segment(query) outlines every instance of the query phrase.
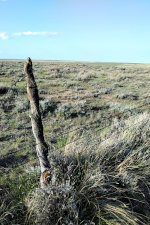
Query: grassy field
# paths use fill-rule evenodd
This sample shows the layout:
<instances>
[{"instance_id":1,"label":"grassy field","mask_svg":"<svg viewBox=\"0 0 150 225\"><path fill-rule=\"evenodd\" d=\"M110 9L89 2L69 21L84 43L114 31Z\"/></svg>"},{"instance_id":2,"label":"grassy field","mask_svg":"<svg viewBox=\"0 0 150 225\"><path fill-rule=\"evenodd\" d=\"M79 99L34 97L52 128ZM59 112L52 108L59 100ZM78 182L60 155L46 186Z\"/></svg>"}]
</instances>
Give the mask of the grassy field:
<instances>
[{"instance_id":1,"label":"grassy field","mask_svg":"<svg viewBox=\"0 0 150 225\"><path fill-rule=\"evenodd\" d=\"M33 61L34 75L38 86L40 98L40 105L46 141L49 145L49 159L56 176L57 183L44 192L39 188L40 171L35 149L35 141L32 134L29 112L29 104L26 92L26 82L23 70L24 61L9 61L1 60L0 65L0 179L0 224L44 224L61 224L104 225L108 224L117 225L146 225L150 224L150 123L150 65L146 64L95 63L48 61Z\"/></svg>"}]
</instances>

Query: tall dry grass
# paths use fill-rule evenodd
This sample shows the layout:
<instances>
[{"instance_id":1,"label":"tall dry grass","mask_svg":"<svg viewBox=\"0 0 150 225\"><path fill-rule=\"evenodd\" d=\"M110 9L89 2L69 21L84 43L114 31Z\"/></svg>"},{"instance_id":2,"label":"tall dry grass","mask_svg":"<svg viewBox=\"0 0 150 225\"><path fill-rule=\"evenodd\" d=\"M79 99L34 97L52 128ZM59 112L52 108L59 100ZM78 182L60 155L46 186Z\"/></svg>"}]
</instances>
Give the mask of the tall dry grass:
<instances>
[{"instance_id":1,"label":"tall dry grass","mask_svg":"<svg viewBox=\"0 0 150 225\"><path fill-rule=\"evenodd\" d=\"M57 224L115 224L127 225L150 224L150 177L149 173L150 169L150 156L149 152L150 134L150 113L144 113L131 117L126 120L115 120L109 130L101 138L101 142L96 150L92 151L92 147L89 151L78 152L75 147L70 151L68 156L56 152L49 155L53 171L53 175L51 185L44 190L37 189L28 196L26 203L28 207L29 215L28 219L29 224L48 224L52 225Z\"/></svg>"}]
</instances>

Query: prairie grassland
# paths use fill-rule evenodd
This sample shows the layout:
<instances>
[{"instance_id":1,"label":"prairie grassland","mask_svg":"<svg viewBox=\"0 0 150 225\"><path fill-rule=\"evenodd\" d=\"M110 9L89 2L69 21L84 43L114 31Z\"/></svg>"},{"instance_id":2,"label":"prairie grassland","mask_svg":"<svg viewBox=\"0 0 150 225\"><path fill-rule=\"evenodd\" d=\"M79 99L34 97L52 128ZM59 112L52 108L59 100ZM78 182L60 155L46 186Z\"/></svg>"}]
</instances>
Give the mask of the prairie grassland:
<instances>
[{"instance_id":1,"label":"prairie grassland","mask_svg":"<svg viewBox=\"0 0 150 225\"><path fill-rule=\"evenodd\" d=\"M11 224L76 224L102 225L111 224L146 225L150 223L150 140L150 65L142 64L98 63L67 62L55 61L33 61L34 73L40 96L40 106L43 122L45 139L49 145L49 159L55 175L51 186L44 191L39 188L39 180L40 174L35 149L35 143L32 133L29 115L29 103L27 99L25 76L23 72L23 61L0 61L0 123L1 127L0 136L0 224L4 225Z\"/></svg>"}]
</instances>

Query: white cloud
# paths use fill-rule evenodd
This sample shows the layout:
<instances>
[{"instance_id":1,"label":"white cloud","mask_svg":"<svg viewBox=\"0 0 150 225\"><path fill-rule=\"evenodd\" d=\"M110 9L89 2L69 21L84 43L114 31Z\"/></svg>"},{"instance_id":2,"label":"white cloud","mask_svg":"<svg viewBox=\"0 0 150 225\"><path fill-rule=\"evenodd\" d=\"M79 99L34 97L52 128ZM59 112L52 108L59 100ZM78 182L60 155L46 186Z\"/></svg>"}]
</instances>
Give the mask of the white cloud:
<instances>
[{"instance_id":1,"label":"white cloud","mask_svg":"<svg viewBox=\"0 0 150 225\"><path fill-rule=\"evenodd\" d=\"M13 38L15 36L37 36L48 37L55 36L59 34L58 32L36 32L26 31L28 32L22 32L14 33L12 34Z\"/></svg>"},{"instance_id":2,"label":"white cloud","mask_svg":"<svg viewBox=\"0 0 150 225\"><path fill-rule=\"evenodd\" d=\"M0 32L0 38L3 40L5 40L12 37L16 37L27 36L34 36L49 37L56 36L60 34L59 32L34 32L28 31L26 32L21 32L13 33L9 35L7 35L7 32Z\"/></svg>"},{"instance_id":3,"label":"white cloud","mask_svg":"<svg viewBox=\"0 0 150 225\"><path fill-rule=\"evenodd\" d=\"M4 40L8 39L9 38L8 35L5 35L8 33L4 32L0 32L0 38Z\"/></svg>"},{"instance_id":4,"label":"white cloud","mask_svg":"<svg viewBox=\"0 0 150 225\"><path fill-rule=\"evenodd\" d=\"M1 2L5 2L9 0L0 0Z\"/></svg>"}]
</instances>

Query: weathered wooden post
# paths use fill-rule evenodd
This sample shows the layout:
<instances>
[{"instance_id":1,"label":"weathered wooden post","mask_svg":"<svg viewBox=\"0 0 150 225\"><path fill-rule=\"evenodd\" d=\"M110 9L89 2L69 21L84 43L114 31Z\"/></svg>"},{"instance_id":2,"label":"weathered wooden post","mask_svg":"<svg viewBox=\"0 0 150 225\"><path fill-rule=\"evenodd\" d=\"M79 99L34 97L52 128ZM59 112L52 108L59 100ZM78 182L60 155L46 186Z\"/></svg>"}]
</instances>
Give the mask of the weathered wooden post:
<instances>
[{"instance_id":1,"label":"weathered wooden post","mask_svg":"<svg viewBox=\"0 0 150 225\"><path fill-rule=\"evenodd\" d=\"M39 160L41 171L41 178L40 183L41 181L41 187L43 187L48 184L51 177L51 173L50 164L48 160L48 146L45 141L44 138L43 132L43 128L40 110L39 109L39 99L38 90L34 77L32 67L32 62L30 58L27 58L27 59L24 65L24 70L26 75L27 83L27 90L28 98L30 102L30 108L31 112L30 115L32 127L33 134L35 138L36 142L36 147L37 155Z\"/></svg>"}]
</instances>

